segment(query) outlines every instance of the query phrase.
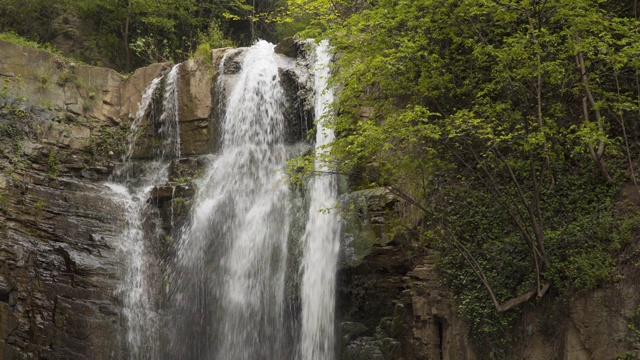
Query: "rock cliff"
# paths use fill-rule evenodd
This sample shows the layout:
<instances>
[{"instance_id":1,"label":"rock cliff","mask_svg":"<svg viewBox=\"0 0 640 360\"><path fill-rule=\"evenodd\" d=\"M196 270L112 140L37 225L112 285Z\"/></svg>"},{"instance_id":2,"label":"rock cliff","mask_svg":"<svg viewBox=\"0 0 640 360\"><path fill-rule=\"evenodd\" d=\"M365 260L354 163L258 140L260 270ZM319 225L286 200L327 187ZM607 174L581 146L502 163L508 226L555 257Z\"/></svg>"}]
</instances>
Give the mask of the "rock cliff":
<instances>
[{"instance_id":1,"label":"rock cliff","mask_svg":"<svg viewBox=\"0 0 640 360\"><path fill-rule=\"evenodd\" d=\"M105 183L122 164L123 157L129 150L128 142L133 139L131 160L141 163L153 156L158 127L152 114L144 114L136 134L130 133L130 124L137 112L143 94L153 80L169 71L171 63L153 64L125 77L112 70L74 63L58 55L0 41L0 80L3 86L0 92L0 186L0 359L129 359L126 339L126 321L123 315L122 282L126 267L120 236L126 222L124 210ZM160 264L172 252L171 235L182 224L193 195L192 180L198 175L203 163L200 158L218 150L220 105L226 94L217 94L217 75L223 51L213 50L212 63L199 58L181 63L178 80L181 147L182 157L171 164L168 184L152 189L150 201L158 223L144 226L160 228L150 238L153 264L146 264L161 284L165 271ZM306 131L313 126L309 106L297 95L303 86L294 68L296 60L282 56L280 73L286 84L289 101L286 117L290 130L287 137L290 144L306 137ZM236 50L225 70L229 82L244 51ZM157 302L163 302L163 296L158 293Z\"/></svg>"},{"instance_id":2,"label":"rock cliff","mask_svg":"<svg viewBox=\"0 0 640 360\"><path fill-rule=\"evenodd\" d=\"M387 190L380 188L353 193L342 202L357 204L347 221L345 243L354 242L344 252L342 267L339 273L338 304L340 311L343 360L372 359L474 360L483 358L468 334L463 320L458 314L456 300L440 282L433 251L407 236L392 238L386 235L386 225L393 216L399 200ZM640 245L636 243L630 246L621 257L616 271L617 281L608 287L579 293L560 302L553 294L538 302L526 303L520 310L520 319L510 334L511 349L504 359L551 359L574 360L601 359L637 359L640 353L640 295L638 287ZM636 207L640 205L635 188L629 184L621 193L619 201L626 206Z\"/></svg>"},{"instance_id":3,"label":"rock cliff","mask_svg":"<svg viewBox=\"0 0 640 360\"><path fill-rule=\"evenodd\" d=\"M70 359L114 359L123 357L120 341L119 301L115 295L121 269L116 240L121 220L118 207L97 181L106 179L117 160L118 147L111 135L121 131L117 124L122 76L110 70L73 64L51 54L0 42L0 80L4 84L0 96L0 147L2 151L0 162L0 352L4 359Z\"/></svg>"}]
</instances>

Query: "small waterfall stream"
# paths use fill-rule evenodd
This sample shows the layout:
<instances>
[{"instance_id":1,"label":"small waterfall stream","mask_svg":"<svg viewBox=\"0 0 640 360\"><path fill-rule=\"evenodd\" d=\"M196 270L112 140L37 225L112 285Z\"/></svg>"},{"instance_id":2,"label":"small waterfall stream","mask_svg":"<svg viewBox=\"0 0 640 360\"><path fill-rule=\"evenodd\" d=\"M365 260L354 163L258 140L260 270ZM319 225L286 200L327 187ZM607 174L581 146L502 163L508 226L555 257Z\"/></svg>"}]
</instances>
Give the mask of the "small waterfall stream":
<instances>
[{"instance_id":1,"label":"small waterfall stream","mask_svg":"<svg viewBox=\"0 0 640 360\"><path fill-rule=\"evenodd\" d=\"M180 158L181 153L180 148L180 138L178 108L178 78L179 64L176 64L166 76L166 80L163 105L163 111L159 120L158 135L162 139L162 143L158 148L160 152L159 157L163 159L175 158L176 159Z\"/></svg>"},{"instance_id":2,"label":"small waterfall stream","mask_svg":"<svg viewBox=\"0 0 640 360\"><path fill-rule=\"evenodd\" d=\"M179 66L175 65L168 74L154 79L143 95L131 127L128 150L124 157L122 167L115 172L115 178L106 185L124 208L124 228L120 236L120 250L126 259L126 271L124 280L119 290L124 300L124 314L128 330L127 339L131 359L154 359L158 357L159 341L159 320L148 272L149 252L145 224L149 219L148 204L153 187L166 183L168 179L168 170L170 161L179 156L178 103L177 79ZM141 131L141 122L149 111L148 119L156 119L155 109L162 104L162 111L158 123L154 124L156 136L160 137L164 145L154 151L156 156L152 161L141 164L134 164L133 156L137 137ZM153 100L164 80L165 90L161 104L156 104ZM167 144L172 145L167 152Z\"/></svg>"},{"instance_id":3,"label":"small waterfall stream","mask_svg":"<svg viewBox=\"0 0 640 360\"><path fill-rule=\"evenodd\" d=\"M329 73L330 56L327 42L322 42L316 49L316 57L314 78L316 133L316 151L315 170L317 174L312 180L309 193L310 199L309 215L303 239L304 243L304 254L302 262L302 296L301 358L305 360L330 360L335 358L334 349L335 288L340 229L340 224L336 209L337 197L337 175L330 173L330 166L324 162L321 155L328 151L327 147L334 138L333 131L324 127L327 121L331 121L330 106L333 101L333 91L327 84Z\"/></svg>"}]
</instances>

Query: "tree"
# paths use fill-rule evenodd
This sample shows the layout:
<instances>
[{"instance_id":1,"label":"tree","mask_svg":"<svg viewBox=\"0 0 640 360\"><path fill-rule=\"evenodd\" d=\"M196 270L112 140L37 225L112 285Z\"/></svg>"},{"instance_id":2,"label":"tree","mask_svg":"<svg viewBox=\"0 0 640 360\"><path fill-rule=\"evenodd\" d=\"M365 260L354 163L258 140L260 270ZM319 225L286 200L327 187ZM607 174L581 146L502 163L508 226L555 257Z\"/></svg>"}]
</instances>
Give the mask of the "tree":
<instances>
[{"instance_id":1,"label":"tree","mask_svg":"<svg viewBox=\"0 0 640 360\"><path fill-rule=\"evenodd\" d=\"M410 1L385 0L360 5L357 11L339 12L333 4L317 1L311 11L325 8L326 32L337 54L333 81L341 91L334 105L339 112L335 125L338 136L333 146L333 159L341 171L352 174L352 186L387 186L422 214L420 222L412 215L406 227L441 243L443 271L460 294L473 293L474 284L483 284L493 308L501 313L544 293L552 286L592 287L604 280L611 265L606 247L613 241L610 214L615 183L623 179L620 169L624 141L630 170L634 169L628 137L638 137L637 128L630 132L623 124L638 122L638 60L640 53L637 17L609 1L529 0L489 1L455 0L432 0ZM459 268L461 260L479 282L468 282L468 273ZM602 234L594 226L600 226L610 232Z\"/></svg>"},{"instance_id":2,"label":"tree","mask_svg":"<svg viewBox=\"0 0 640 360\"><path fill-rule=\"evenodd\" d=\"M33 41L42 42L49 42L51 34L47 26L51 23L53 19L63 11L62 1L56 0L47 1L39 0L26 0L18 2L11 0L0 0L0 32L12 31Z\"/></svg>"}]
</instances>

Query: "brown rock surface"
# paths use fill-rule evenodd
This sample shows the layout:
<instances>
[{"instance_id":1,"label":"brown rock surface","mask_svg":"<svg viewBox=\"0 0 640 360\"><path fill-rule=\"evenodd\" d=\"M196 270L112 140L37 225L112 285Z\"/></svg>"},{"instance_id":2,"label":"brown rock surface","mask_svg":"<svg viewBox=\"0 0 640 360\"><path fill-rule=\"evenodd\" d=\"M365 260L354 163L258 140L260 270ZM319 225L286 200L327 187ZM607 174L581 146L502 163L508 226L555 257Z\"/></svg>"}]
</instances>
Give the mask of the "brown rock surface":
<instances>
[{"instance_id":1,"label":"brown rock surface","mask_svg":"<svg viewBox=\"0 0 640 360\"><path fill-rule=\"evenodd\" d=\"M113 99L118 97L120 84L123 80L122 76L113 70L74 63L57 55L43 51L24 47L0 40L0 77L8 87L8 91L12 96L28 98L31 104L35 104L61 112L67 111L93 118L100 121L106 121L117 118L116 109L120 103L114 103Z\"/></svg>"},{"instance_id":2,"label":"brown rock surface","mask_svg":"<svg viewBox=\"0 0 640 360\"><path fill-rule=\"evenodd\" d=\"M137 69L134 73L125 80L122 85L118 97L109 98L109 102L117 107L119 111L118 116L119 118L134 117L138 110L138 105L144 92L149 86L152 80L164 73L170 68L171 63L157 63L149 66Z\"/></svg>"},{"instance_id":3,"label":"brown rock surface","mask_svg":"<svg viewBox=\"0 0 640 360\"><path fill-rule=\"evenodd\" d=\"M12 178L3 178L7 185L3 190L5 199L0 206L0 344L5 359L37 358L42 359L82 359L91 354L91 359L111 359L121 357L119 339L121 328L115 295L120 271L120 262L116 250L120 209L113 203L105 190L84 181L60 179L25 170L14 170Z\"/></svg>"},{"instance_id":4,"label":"brown rock surface","mask_svg":"<svg viewBox=\"0 0 640 360\"><path fill-rule=\"evenodd\" d=\"M181 143L183 155L199 155L212 151L213 140L219 136L219 131L216 123L212 123L212 97L213 85L212 78L213 68L202 59L187 60L179 66L179 108Z\"/></svg>"}]
</instances>

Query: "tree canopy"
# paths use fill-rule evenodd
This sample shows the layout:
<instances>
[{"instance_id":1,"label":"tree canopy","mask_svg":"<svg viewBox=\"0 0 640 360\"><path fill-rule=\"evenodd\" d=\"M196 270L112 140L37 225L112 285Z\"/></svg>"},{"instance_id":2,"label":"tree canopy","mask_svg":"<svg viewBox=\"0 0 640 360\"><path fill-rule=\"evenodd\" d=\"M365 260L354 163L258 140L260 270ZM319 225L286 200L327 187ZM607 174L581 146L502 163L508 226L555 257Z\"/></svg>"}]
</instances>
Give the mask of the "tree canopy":
<instances>
[{"instance_id":1,"label":"tree canopy","mask_svg":"<svg viewBox=\"0 0 640 360\"><path fill-rule=\"evenodd\" d=\"M183 61L193 54L199 45L208 44L210 48L249 44L260 37L273 41L282 35L276 27L276 20L285 1L237 0L209 1L203 0L88 0L84 1L68 0L27 0L17 3L11 0L0 0L0 31L11 31L31 40L43 43L74 43L70 54L83 61L105 65L126 72L153 62L166 61Z\"/></svg>"},{"instance_id":2,"label":"tree canopy","mask_svg":"<svg viewBox=\"0 0 640 360\"><path fill-rule=\"evenodd\" d=\"M629 224L637 221L637 214L616 214L615 195L621 182L636 183L640 129L640 26L637 1L576 0L401 0L357 1L293 0L292 6L307 10L316 19L307 33L329 38L336 54L333 84L340 90L335 103L337 137L332 146L332 160L340 171L350 175L352 187L386 186L411 205L402 222L405 231L420 235L426 244L440 251L440 269L468 318L471 334L488 349L502 349L506 324L515 319L517 305L551 291L557 295L570 294L574 290L595 288L612 280L615 253L631 239Z\"/></svg>"}]
</instances>

